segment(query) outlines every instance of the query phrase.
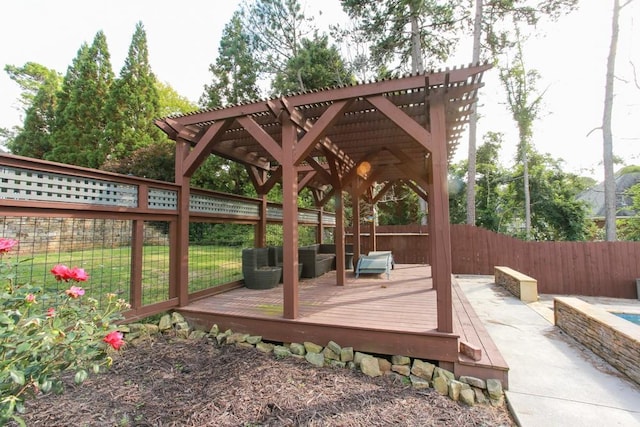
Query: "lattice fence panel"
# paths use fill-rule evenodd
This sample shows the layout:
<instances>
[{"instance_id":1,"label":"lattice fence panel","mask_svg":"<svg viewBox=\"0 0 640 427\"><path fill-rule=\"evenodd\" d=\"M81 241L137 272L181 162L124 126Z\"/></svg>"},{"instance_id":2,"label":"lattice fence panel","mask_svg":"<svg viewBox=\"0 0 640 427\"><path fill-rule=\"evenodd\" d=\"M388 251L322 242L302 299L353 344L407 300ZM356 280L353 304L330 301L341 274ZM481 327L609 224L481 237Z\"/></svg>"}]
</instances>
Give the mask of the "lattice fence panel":
<instances>
[{"instance_id":1,"label":"lattice fence panel","mask_svg":"<svg viewBox=\"0 0 640 427\"><path fill-rule=\"evenodd\" d=\"M22 200L75 203L130 207L136 207L138 190L136 186L88 178L84 178L67 175L44 172L37 172L3 166L0 170L0 198Z\"/></svg>"}]
</instances>

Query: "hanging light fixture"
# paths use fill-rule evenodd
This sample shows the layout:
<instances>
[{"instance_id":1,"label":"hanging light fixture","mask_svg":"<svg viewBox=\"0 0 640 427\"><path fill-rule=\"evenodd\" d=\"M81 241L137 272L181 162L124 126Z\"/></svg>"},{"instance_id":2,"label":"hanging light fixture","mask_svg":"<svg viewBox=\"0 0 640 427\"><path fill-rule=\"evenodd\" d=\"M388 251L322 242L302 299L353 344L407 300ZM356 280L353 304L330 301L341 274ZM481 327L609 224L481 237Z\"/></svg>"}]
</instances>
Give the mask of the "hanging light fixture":
<instances>
[{"instance_id":1,"label":"hanging light fixture","mask_svg":"<svg viewBox=\"0 0 640 427\"><path fill-rule=\"evenodd\" d=\"M357 167L357 175L364 179L365 179L369 176L368 175L371 170L371 164L366 161L362 161Z\"/></svg>"}]
</instances>

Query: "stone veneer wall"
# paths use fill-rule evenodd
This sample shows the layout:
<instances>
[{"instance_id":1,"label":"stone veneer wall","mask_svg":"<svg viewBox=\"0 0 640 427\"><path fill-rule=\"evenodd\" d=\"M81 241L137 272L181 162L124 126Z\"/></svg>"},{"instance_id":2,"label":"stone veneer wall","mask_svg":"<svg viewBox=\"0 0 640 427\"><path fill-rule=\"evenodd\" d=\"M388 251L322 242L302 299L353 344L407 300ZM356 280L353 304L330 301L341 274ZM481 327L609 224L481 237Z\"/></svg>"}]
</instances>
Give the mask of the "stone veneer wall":
<instances>
[{"instance_id":1,"label":"stone veneer wall","mask_svg":"<svg viewBox=\"0 0 640 427\"><path fill-rule=\"evenodd\" d=\"M494 278L496 284L503 287L507 290L513 295L520 298L520 280L514 276L506 273L498 267L495 268Z\"/></svg>"},{"instance_id":2,"label":"stone veneer wall","mask_svg":"<svg viewBox=\"0 0 640 427\"><path fill-rule=\"evenodd\" d=\"M554 304L555 324L593 352L601 357L611 365L640 385L640 327L579 299L570 297L555 297Z\"/></svg>"},{"instance_id":3,"label":"stone veneer wall","mask_svg":"<svg viewBox=\"0 0 640 427\"><path fill-rule=\"evenodd\" d=\"M494 279L496 284L501 286L508 290L513 295L517 297L524 302L534 302L538 300L537 284L537 280L524 274L510 268L502 266L494 266Z\"/></svg>"}]
</instances>

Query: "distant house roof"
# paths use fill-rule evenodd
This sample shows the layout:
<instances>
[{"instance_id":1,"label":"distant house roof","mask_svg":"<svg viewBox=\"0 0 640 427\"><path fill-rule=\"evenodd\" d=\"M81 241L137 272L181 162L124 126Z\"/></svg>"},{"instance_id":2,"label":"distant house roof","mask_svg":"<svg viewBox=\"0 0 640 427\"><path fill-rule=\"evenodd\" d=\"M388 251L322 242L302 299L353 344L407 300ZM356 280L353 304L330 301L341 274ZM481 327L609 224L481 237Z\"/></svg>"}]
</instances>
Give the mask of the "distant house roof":
<instances>
[{"instance_id":1,"label":"distant house roof","mask_svg":"<svg viewBox=\"0 0 640 427\"><path fill-rule=\"evenodd\" d=\"M617 217L625 217L632 216L637 213L629 207L632 205L631 197L625 195L625 192L634 185L640 183L640 172L629 172L617 176L615 180L616 186L616 199ZM591 208L590 218L603 218L605 215L604 186L604 182L602 182L584 191L578 195L578 199L586 201Z\"/></svg>"}]
</instances>

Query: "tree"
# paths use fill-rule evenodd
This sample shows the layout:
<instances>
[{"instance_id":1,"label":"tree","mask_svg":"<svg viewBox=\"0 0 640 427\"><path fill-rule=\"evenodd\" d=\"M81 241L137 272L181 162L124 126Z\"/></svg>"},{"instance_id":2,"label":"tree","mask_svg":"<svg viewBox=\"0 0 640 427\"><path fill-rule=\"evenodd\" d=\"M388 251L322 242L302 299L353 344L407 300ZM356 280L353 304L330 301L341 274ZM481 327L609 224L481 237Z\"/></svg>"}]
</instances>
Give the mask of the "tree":
<instances>
[{"instance_id":1,"label":"tree","mask_svg":"<svg viewBox=\"0 0 640 427\"><path fill-rule=\"evenodd\" d=\"M493 231L499 231L502 219L499 211L504 208L505 202L501 188L505 184L507 172L502 167L497 160L503 140L503 135L499 133L489 132L484 137L484 143L477 149L477 170L478 174L477 183L477 225Z\"/></svg>"},{"instance_id":2,"label":"tree","mask_svg":"<svg viewBox=\"0 0 640 427\"><path fill-rule=\"evenodd\" d=\"M284 71L277 73L273 85L273 91L277 94L285 94L297 91L303 91L353 83L355 79L352 74L348 71L340 54L335 46L330 46L326 35L320 36L316 35L313 39L303 39L297 54L288 60Z\"/></svg>"},{"instance_id":3,"label":"tree","mask_svg":"<svg viewBox=\"0 0 640 427\"><path fill-rule=\"evenodd\" d=\"M63 80L62 90L59 94L54 130L52 137L53 142L51 151L46 155L47 159L64 163L95 168L99 167L104 160L105 154L102 138L107 122L104 111L106 99L113 81L113 74L105 34L100 30L96 35L91 46L83 44Z\"/></svg>"},{"instance_id":4,"label":"tree","mask_svg":"<svg viewBox=\"0 0 640 427\"><path fill-rule=\"evenodd\" d=\"M474 103L471 108L471 113L469 117L468 163L468 168L466 198L466 220L467 224L476 225L476 187L471 183L475 183L477 167L477 151L476 147L477 135L477 122L478 118L477 109L477 103ZM479 63L480 59L480 47L482 32L483 4L484 0L476 0L476 5L473 24L473 33L472 64Z\"/></svg>"},{"instance_id":5,"label":"tree","mask_svg":"<svg viewBox=\"0 0 640 427\"><path fill-rule=\"evenodd\" d=\"M242 22L243 12L236 11L228 24L224 28L215 64L211 64L209 68L213 76L212 84L205 85L205 90L200 99L201 105L210 108L215 108L230 104L236 104L259 98L259 89L257 85L259 67L252 51L250 37L243 28Z\"/></svg>"},{"instance_id":6,"label":"tree","mask_svg":"<svg viewBox=\"0 0 640 427\"><path fill-rule=\"evenodd\" d=\"M632 199L631 209L636 212L634 216L625 219L619 220L620 237L624 240L640 241L640 184L637 184L630 187L624 194Z\"/></svg>"},{"instance_id":7,"label":"tree","mask_svg":"<svg viewBox=\"0 0 640 427\"><path fill-rule=\"evenodd\" d=\"M378 224L383 225L399 225L420 223L420 214L418 210L417 196L418 195L400 182L393 183L389 191L386 192L384 196L376 205L376 209Z\"/></svg>"},{"instance_id":8,"label":"tree","mask_svg":"<svg viewBox=\"0 0 640 427\"><path fill-rule=\"evenodd\" d=\"M587 215L588 211L586 203L578 200L577 195L586 188L584 180L576 175L564 172L560 161L552 159L549 155L542 155L531 149L529 154L530 182L531 194L535 195L531 204L531 227L528 238L539 240L584 240L587 235ZM519 164L514 168L505 198L505 206L511 206L506 209L513 213L521 211L524 187L519 184L519 178L522 174L523 165ZM510 220L512 226L518 223L518 215L512 215ZM513 230L517 236L521 235L517 230Z\"/></svg>"},{"instance_id":9,"label":"tree","mask_svg":"<svg viewBox=\"0 0 640 427\"><path fill-rule=\"evenodd\" d=\"M451 224L461 224L465 223L466 217L465 205L466 201L466 183L465 178L467 171L467 161L465 160L456 163L451 163L448 168L448 184L449 206L449 219Z\"/></svg>"},{"instance_id":10,"label":"tree","mask_svg":"<svg viewBox=\"0 0 640 427\"><path fill-rule=\"evenodd\" d=\"M17 129L16 136L9 136L6 147L14 154L42 159L51 148L51 135L54 125L56 104L57 100L56 96L61 86L62 76L54 70L49 69L39 64L29 62L22 67L7 65L5 69L13 80L17 82L22 88L21 100L25 113L24 127Z\"/></svg>"},{"instance_id":11,"label":"tree","mask_svg":"<svg viewBox=\"0 0 640 427\"><path fill-rule=\"evenodd\" d=\"M510 32L511 28L502 28L501 23L510 21L535 25L543 15L555 20L564 13L572 11L577 6L577 0L543 0L531 7L529 0L509 0L505 1L475 0L475 8L473 16L473 38L472 63L480 63L482 50L486 57L488 52L494 59L506 49L512 45ZM478 117L476 104L474 103L469 119L468 162L468 175L467 182L475 182L476 166L476 159L477 123ZM475 224L476 200L474 186L467 185L467 224ZM483 47L483 35L486 39Z\"/></svg>"},{"instance_id":12,"label":"tree","mask_svg":"<svg viewBox=\"0 0 640 427\"><path fill-rule=\"evenodd\" d=\"M622 9L635 0L627 0L621 5L619 0L614 0L613 5L612 28L606 74L604 107L603 114L602 130L603 134L603 155L604 175L605 205L605 240L614 242L617 238L616 233L616 203L613 149L612 118L614 90L615 66L619 28L619 15Z\"/></svg>"},{"instance_id":13,"label":"tree","mask_svg":"<svg viewBox=\"0 0 640 427\"><path fill-rule=\"evenodd\" d=\"M503 141L502 133L489 132L484 137L484 141L477 151L477 170L475 186L477 198L477 225L496 232L504 230L505 224L511 223L510 202L505 195L505 188L510 176L510 171L506 170L498 161L499 154ZM466 223L466 217L465 201L467 194L466 189L467 161L462 161L456 164L452 164L449 169L449 187L450 221L454 223Z\"/></svg>"},{"instance_id":14,"label":"tree","mask_svg":"<svg viewBox=\"0 0 640 427\"><path fill-rule=\"evenodd\" d=\"M183 114L192 112L198 109L198 106L185 97L178 94L173 87L172 87L167 83L156 81L156 89L159 97L158 102L159 107L158 112L160 117L164 117L175 114Z\"/></svg>"},{"instance_id":15,"label":"tree","mask_svg":"<svg viewBox=\"0 0 640 427\"><path fill-rule=\"evenodd\" d=\"M109 94L106 106L106 115L109 121L104 134L104 144L107 151L107 156L112 159L120 159L137 149L165 139L164 135L154 124L153 120L159 116L160 107L155 75L152 72L148 57L148 50L146 34L143 25L140 21L136 26L125 63Z\"/></svg>"},{"instance_id":16,"label":"tree","mask_svg":"<svg viewBox=\"0 0 640 427\"><path fill-rule=\"evenodd\" d=\"M245 30L243 23L244 15L242 11L236 11L224 29L218 50L218 55L215 64L211 64L209 68L213 76L212 84L205 85L204 92L200 99L200 104L207 108L216 108L231 104L238 104L257 99L259 95L259 89L257 85L259 66L253 52L251 44L251 36ZM255 195L255 191L243 165L223 158L219 156L209 156L193 175L191 181L193 185L208 189L243 195Z\"/></svg>"},{"instance_id":17,"label":"tree","mask_svg":"<svg viewBox=\"0 0 640 427\"><path fill-rule=\"evenodd\" d=\"M37 63L32 62L28 62L21 67L7 64L4 68L10 79L17 83L21 87L20 103L24 112L33 105L34 100L41 88L47 81L51 79L54 74L59 81L61 77L57 72Z\"/></svg>"},{"instance_id":18,"label":"tree","mask_svg":"<svg viewBox=\"0 0 640 427\"><path fill-rule=\"evenodd\" d=\"M507 91L507 105L518 128L519 140L517 154L522 166L525 226L525 236L527 240L531 238L531 201L529 181L528 158L531 151L531 141L533 133L533 124L538 116L542 99L544 93L536 93L535 85L540 76L536 70L527 70L525 66L521 41L519 37L519 33L516 29L518 36L518 40L516 44L516 52L513 62L500 69L500 79Z\"/></svg>"},{"instance_id":19,"label":"tree","mask_svg":"<svg viewBox=\"0 0 640 427\"><path fill-rule=\"evenodd\" d=\"M383 1L372 2L365 0L341 0L342 7L349 17L355 20L358 30L364 39L371 43L370 53L373 63L380 67L387 67L391 63L396 70L423 73L425 68L446 60L456 43L455 27L462 17L456 16L456 1L413 0ZM411 64L409 71L407 64Z\"/></svg>"},{"instance_id":20,"label":"tree","mask_svg":"<svg viewBox=\"0 0 640 427\"><path fill-rule=\"evenodd\" d=\"M175 181L175 144L167 139L163 139L153 143L136 149L121 158L112 157L102 164L101 169L112 172L171 182ZM184 97L180 96L170 85L156 81L159 98L159 111L162 116L187 113L197 109L196 105Z\"/></svg>"},{"instance_id":21,"label":"tree","mask_svg":"<svg viewBox=\"0 0 640 427\"><path fill-rule=\"evenodd\" d=\"M174 182L175 178L175 146L171 141L165 140L161 140L152 144L137 148L121 158L111 158L106 160L100 168L106 171L146 178L160 180L170 182Z\"/></svg>"},{"instance_id":22,"label":"tree","mask_svg":"<svg viewBox=\"0 0 640 427\"><path fill-rule=\"evenodd\" d=\"M249 37L262 73L273 77L277 72L284 72L288 61L297 55L302 39L314 31L313 18L306 17L298 0L255 0L246 6L243 15L243 24L244 30Z\"/></svg>"}]
</instances>

